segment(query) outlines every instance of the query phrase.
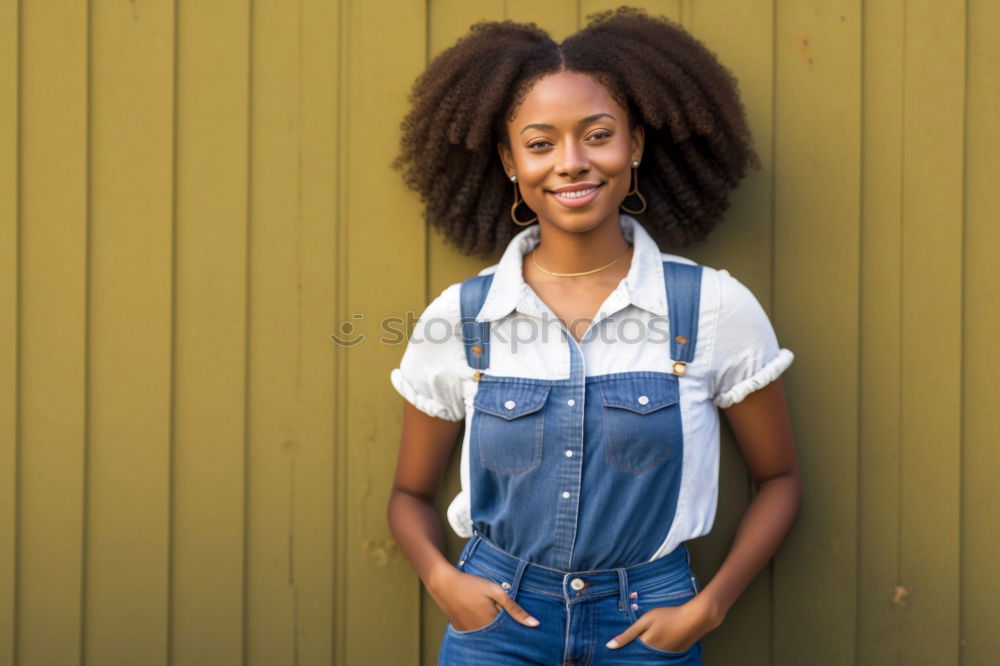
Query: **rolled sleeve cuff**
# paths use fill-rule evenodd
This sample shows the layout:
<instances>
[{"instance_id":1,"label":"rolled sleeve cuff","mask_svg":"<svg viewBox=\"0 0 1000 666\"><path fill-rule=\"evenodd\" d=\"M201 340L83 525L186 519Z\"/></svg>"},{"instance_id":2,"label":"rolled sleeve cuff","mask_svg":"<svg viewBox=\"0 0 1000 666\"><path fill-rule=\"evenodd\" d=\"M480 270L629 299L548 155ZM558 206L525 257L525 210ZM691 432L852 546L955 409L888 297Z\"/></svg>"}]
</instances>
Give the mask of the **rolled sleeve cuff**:
<instances>
[{"instance_id":1,"label":"rolled sleeve cuff","mask_svg":"<svg viewBox=\"0 0 1000 666\"><path fill-rule=\"evenodd\" d=\"M782 372L788 368L794 359L794 354L788 349L782 347L776 357L759 369L751 376L741 381L725 392L719 395L713 402L720 408L726 408L741 401L752 392L761 388L772 382L780 376Z\"/></svg>"},{"instance_id":2,"label":"rolled sleeve cuff","mask_svg":"<svg viewBox=\"0 0 1000 666\"><path fill-rule=\"evenodd\" d=\"M464 414L456 414L444 404L430 397L420 393L403 377L402 372L399 368L394 368L389 376L393 386L405 399L421 411L431 416L454 422L460 421L464 418Z\"/></svg>"}]
</instances>

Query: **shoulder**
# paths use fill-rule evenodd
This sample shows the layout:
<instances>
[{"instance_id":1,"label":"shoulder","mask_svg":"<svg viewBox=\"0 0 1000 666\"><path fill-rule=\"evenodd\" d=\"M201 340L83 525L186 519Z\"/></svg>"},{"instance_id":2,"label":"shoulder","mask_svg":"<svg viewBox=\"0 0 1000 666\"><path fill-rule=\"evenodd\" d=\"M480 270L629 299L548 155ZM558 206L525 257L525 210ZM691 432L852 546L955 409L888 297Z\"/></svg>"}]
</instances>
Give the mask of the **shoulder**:
<instances>
[{"instance_id":1,"label":"shoulder","mask_svg":"<svg viewBox=\"0 0 1000 666\"><path fill-rule=\"evenodd\" d=\"M723 290L730 290L734 288L734 283L739 284L726 269L719 268L700 263L686 256L671 253L661 252L660 257L662 262L672 262L701 267L701 288L703 301L709 299L707 305L718 304Z\"/></svg>"},{"instance_id":2,"label":"shoulder","mask_svg":"<svg viewBox=\"0 0 1000 666\"><path fill-rule=\"evenodd\" d=\"M496 270L499 264L494 264L481 270L475 275L461 281L453 283L444 288L432 302L428 305L428 309L432 309L434 314L453 317L457 320L461 315L461 290L464 283L477 277L493 274Z\"/></svg>"},{"instance_id":3,"label":"shoulder","mask_svg":"<svg viewBox=\"0 0 1000 666\"><path fill-rule=\"evenodd\" d=\"M703 264L682 255L660 252L661 260L700 266L702 270L701 283L701 305L703 313L716 315L720 325L739 327L750 324L760 325L762 318L766 320L766 314L759 300L748 286L727 269Z\"/></svg>"},{"instance_id":4,"label":"shoulder","mask_svg":"<svg viewBox=\"0 0 1000 666\"><path fill-rule=\"evenodd\" d=\"M475 275L461 281L452 283L443 288L427 305L420 319L429 319L434 317L446 319L452 322L458 322L461 317L461 291L463 283L470 279L477 277L494 273L497 268L498 264L494 264L481 270Z\"/></svg>"},{"instance_id":5,"label":"shoulder","mask_svg":"<svg viewBox=\"0 0 1000 666\"><path fill-rule=\"evenodd\" d=\"M460 317L460 301L461 281L444 287L425 307L417 322L425 324L429 321L436 318L451 321L457 321Z\"/></svg>"}]
</instances>

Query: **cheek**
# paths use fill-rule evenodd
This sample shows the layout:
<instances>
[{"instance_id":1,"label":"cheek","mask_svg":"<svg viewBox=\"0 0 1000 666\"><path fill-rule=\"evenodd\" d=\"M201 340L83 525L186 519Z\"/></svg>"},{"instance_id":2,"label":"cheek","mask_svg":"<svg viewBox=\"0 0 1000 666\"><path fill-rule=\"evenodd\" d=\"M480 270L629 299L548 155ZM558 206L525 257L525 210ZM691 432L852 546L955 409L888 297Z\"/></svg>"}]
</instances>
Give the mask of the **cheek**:
<instances>
[{"instance_id":1,"label":"cheek","mask_svg":"<svg viewBox=\"0 0 1000 666\"><path fill-rule=\"evenodd\" d=\"M539 190L544 187L547 178L551 170L551 166L542 160L526 158L522 159L517 171L518 175L518 181L526 187Z\"/></svg>"},{"instance_id":2,"label":"cheek","mask_svg":"<svg viewBox=\"0 0 1000 666\"><path fill-rule=\"evenodd\" d=\"M610 187L608 192L615 201L619 203L624 199L630 188L631 184L631 175L629 171L616 177L613 181L610 181L605 185Z\"/></svg>"},{"instance_id":3,"label":"cheek","mask_svg":"<svg viewBox=\"0 0 1000 666\"><path fill-rule=\"evenodd\" d=\"M541 201L547 196L545 189L547 182L546 178L548 173L547 169L533 169L529 166L526 168L522 168L518 173L518 181L522 195L526 201Z\"/></svg>"}]
</instances>

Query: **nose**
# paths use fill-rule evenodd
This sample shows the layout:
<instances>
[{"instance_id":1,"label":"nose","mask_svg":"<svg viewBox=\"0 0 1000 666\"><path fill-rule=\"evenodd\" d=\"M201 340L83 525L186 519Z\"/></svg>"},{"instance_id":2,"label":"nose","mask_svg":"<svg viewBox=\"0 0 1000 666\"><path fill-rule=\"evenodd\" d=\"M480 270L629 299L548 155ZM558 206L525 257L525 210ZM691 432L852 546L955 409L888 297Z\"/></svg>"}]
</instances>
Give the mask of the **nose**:
<instances>
[{"instance_id":1,"label":"nose","mask_svg":"<svg viewBox=\"0 0 1000 666\"><path fill-rule=\"evenodd\" d=\"M585 148L574 141L567 141L563 143L563 149L559 156L559 160L556 166L556 171L561 175L576 176L587 171L589 167L589 160L586 153Z\"/></svg>"}]
</instances>

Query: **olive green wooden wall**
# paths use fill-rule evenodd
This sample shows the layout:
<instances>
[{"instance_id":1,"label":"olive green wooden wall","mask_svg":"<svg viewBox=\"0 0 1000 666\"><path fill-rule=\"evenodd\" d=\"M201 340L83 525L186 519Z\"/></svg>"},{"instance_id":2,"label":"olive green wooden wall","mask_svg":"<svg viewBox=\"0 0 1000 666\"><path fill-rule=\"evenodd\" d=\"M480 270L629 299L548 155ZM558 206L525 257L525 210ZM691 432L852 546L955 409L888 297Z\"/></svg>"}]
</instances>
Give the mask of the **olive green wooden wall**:
<instances>
[{"instance_id":1,"label":"olive green wooden wall","mask_svg":"<svg viewBox=\"0 0 1000 666\"><path fill-rule=\"evenodd\" d=\"M475 273L484 263L455 255L421 224L418 201L389 169L410 84L426 62L480 18L534 20L562 39L602 5L588 0L346 0L76 3L9 1L0 13L0 666L135 665L433 664L445 620L392 540L384 517L398 443L402 400L387 381L404 348L379 341L381 318L419 312L444 286ZM680 21L710 46L738 77L764 168L742 185L726 218L707 243L678 252L729 270L755 291L796 360L785 376L802 463L805 499L799 520L778 555L706 641L706 665L989 665L1000 651L1000 538L996 528L1000 505L1000 260L1000 121L1000 5L989 0L666 0L641 4ZM704 583L719 564L752 491L728 429L724 433L720 509L713 533L692 543L696 568ZM457 455L440 498L441 511L457 489ZM331 333L358 343L334 345Z\"/></svg>"}]
</instances>

